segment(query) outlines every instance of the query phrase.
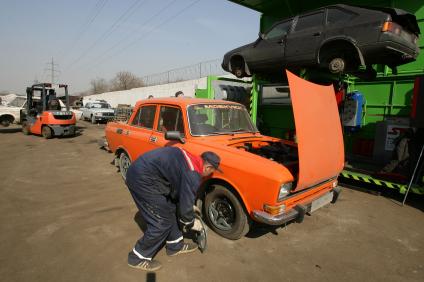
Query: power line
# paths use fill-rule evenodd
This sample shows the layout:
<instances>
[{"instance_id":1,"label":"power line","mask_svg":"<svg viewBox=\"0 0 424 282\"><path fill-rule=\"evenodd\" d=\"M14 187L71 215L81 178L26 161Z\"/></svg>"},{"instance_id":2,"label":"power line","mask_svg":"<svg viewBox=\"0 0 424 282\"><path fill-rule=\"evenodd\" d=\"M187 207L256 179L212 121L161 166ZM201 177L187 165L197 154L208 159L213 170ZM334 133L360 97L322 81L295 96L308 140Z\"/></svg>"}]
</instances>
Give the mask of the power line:
<instances>
[{"instance_id":1,"label":"power line","mask_svg":"<svg viewBox=\"0 0 424 282\"><path fill-rule=\"evenodd\" d=\"M103 60L102 63L103 63L107 60L120 54L136 43L143 39L144 39L154 31L171 21L173 20L183 13L196 4L202 0L195 0L195 1L179 10L178 12L174 14L170 17L163 21L159 24L148 31L145 35L141 36L124 47L123 49L119 50L112 55Z\"/></svg>"},{"instance_id":2,"label":"power line","mask_svg":"<svg viewBox=\"0 0 424 282\"><path fill-rule=\"evenodd\" d=\"M69 44L69 48L63 50L61 54L60 53L59 58L63 59L72 51L75 46L92 24L105 6L108 1L109 0L98 0L93 8L90 12L86 21L81 27L77 33L71 44ZM69 52L65 52L65 50L72 50Z\"/></svg>"},{"instance_id":3,"label":"power line","mask_svg":"<svg viewBox=\"0 0 424 282\"><path fill-rule=\"evenodd\" d=\"M92 61L96 62L93 64L94 66L103 61L103 57L107 57L107 53L108 53L120 45L124 44L125 43L127 39L131 38L133 34L134 33L146 25L151 21L156 18L161 14L171 7L177 0L171 0L173 1L169 2L156 13L154 14L149 18L141 24L140 23L139 28L135 29L122 39L120 40L110 48L108 49L101 55L94 60ZM91 65L90 63L85 65L86 67Z\"/></svg>"},{"instance_id":4,"label":"power line","mask_svg":"<svg viewBox=\"0 0 424 282\"><path fill-rule=\"evenodd\" d=\"M69 69L71 67L78 62L90 52L88 51L93 50L93 49L97 44L103 40L107 39L117 28L119 23L121 24L126 22L137 10L147 2L146 0L141 2L139 1L141 0L135 0L130 6L107 30L84 51L82 52L80 56L67 66L65 70Z\"/></svg>"}]
</instances>

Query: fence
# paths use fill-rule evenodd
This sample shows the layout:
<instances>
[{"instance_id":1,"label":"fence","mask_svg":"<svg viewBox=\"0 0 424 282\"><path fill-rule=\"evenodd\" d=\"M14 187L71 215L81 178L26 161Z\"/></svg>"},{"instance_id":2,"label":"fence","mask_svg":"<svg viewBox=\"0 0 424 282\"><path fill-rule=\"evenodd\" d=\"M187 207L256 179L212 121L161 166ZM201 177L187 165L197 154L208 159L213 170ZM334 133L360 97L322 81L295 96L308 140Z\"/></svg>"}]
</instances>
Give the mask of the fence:
<instances>
[{"instance_id":1,"label":"fence","mask_svg":"<svg viewBox=\"0 0 424 282\"><path fill-rule=\"evenodd\" d=\"M197 79L207 76L212 75L224 75L229 73L224 71L221 66L221 59L214 59L216 60L205 61L197 64L179 68L167 71L162 73L154 74L142 77L142 80L145 86L149 86L165 84L182 81Z\"/></svg>"}]
</instances>

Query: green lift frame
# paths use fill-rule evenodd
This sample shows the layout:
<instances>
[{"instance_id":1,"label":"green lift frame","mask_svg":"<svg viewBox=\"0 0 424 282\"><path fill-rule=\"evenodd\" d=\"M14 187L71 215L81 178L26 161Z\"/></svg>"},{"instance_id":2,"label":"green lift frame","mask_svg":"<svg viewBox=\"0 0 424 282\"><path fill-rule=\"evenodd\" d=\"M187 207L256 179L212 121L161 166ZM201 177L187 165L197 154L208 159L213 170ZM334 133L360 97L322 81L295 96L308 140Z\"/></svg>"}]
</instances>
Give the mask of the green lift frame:
<instances>
[{"instance_id":1,"label":"green lift frame","mask_svg":"<svg viewBox=\"0 0 424 282\"><path fill-rule=\"evenodd\" d=\"M348 84L348 92L359 91L363 94L366 102L363 107L362 128L357 132L344 134L346 155L352 155L356 144L360 141L374 139L376 128L376 123L382 121L388 117L408 117L411 110L411 95L414 85L414 81L417 76L424 75L424 35L419 39L420 54L416 61L399 67L398 74L394 75L388 67L376 66L377 78L372 82L346 76L343 81ZM321 0L317 1L299 0L229 0L235 3L257 11L261 13L260 25L259 29L262 33L277 20L328 5L340 3L355 5L368 5L400 8L415 14L421 31L424 33L424 2L420 0L371 0L341 1ZM260 94L261 85L268 83L267 80L253 76L251 80L242 82L250 93L250 100L248 106L252 119L256 124L261 123L265 134L277 137L285 137L285 130L290 130L293 125L291 114L287 107L260 104ZM403 195L406 191L407 185L377 178L370 173L366 173L366 163L363 169L357 171L347 168L341 173L341 177L349 181L370 184L384 188L394 189ZM241 81L212 76L208 78L207 89L198 89L195 97L210 98L215 98L216 82L224 84L228 81ZM416 194L424 194L424 186L413 185L410 191ZM306 79L319 77L319 74L307 70L301 74ZM328 82L328 78L323 77L323 81Z\"/></svg>"}]
</instances>

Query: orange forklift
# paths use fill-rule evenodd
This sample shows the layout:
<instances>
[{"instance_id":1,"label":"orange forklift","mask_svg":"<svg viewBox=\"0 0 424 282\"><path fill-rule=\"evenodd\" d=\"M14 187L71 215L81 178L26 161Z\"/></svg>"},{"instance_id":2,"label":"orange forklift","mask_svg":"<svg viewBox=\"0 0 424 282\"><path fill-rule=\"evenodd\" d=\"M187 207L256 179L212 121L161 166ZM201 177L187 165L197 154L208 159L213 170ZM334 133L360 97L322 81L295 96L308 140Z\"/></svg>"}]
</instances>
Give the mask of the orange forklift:
<instances>
[{"instance_id":1,"label":"orange forklift","mask_svg":"<svg viewBox=\"0 0 424 282\"><path fill-rule=\"evenodd\" d=\"M39 84L35 84L26 89L27 97L26 107L21 112L22 132L27 135L31 134L42 135L44 138L49 139L56 136L74 136L76 132L76 121L75 114L71 111L69 106L68 85L63 84L53 85L50 83L41 83ZM64 89L66 106L62 106L63 104L59 99L56 93L56 89Z\"/></svg>"}]
</instances>

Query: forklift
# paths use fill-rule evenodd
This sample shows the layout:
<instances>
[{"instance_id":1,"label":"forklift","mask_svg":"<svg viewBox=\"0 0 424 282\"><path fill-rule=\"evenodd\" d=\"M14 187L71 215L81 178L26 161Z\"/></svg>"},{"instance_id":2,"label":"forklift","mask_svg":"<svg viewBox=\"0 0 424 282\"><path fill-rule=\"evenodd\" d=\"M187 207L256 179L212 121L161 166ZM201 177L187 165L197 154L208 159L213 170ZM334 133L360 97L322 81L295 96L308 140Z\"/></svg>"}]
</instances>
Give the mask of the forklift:
<instances>
[{"instance_id":1,"label":"forklift","mask_svg":"<svg viewBox=\"0 0 424 282\"><path fill-rule=\"evenodd\" d=\"M76 121L75 114L71 111L69 106L68 85L63 84L55 85L48 83L39 83L26 88L27 98L26 107L21 110L22 132L26 135L32 134L41 135L47 139L57 136L74 136L76 132ZM63 109L63 105L57 96L56 92L56 88L60 89L64 89L65 95L66 109Z\"/></svg>"}]
</instances>

